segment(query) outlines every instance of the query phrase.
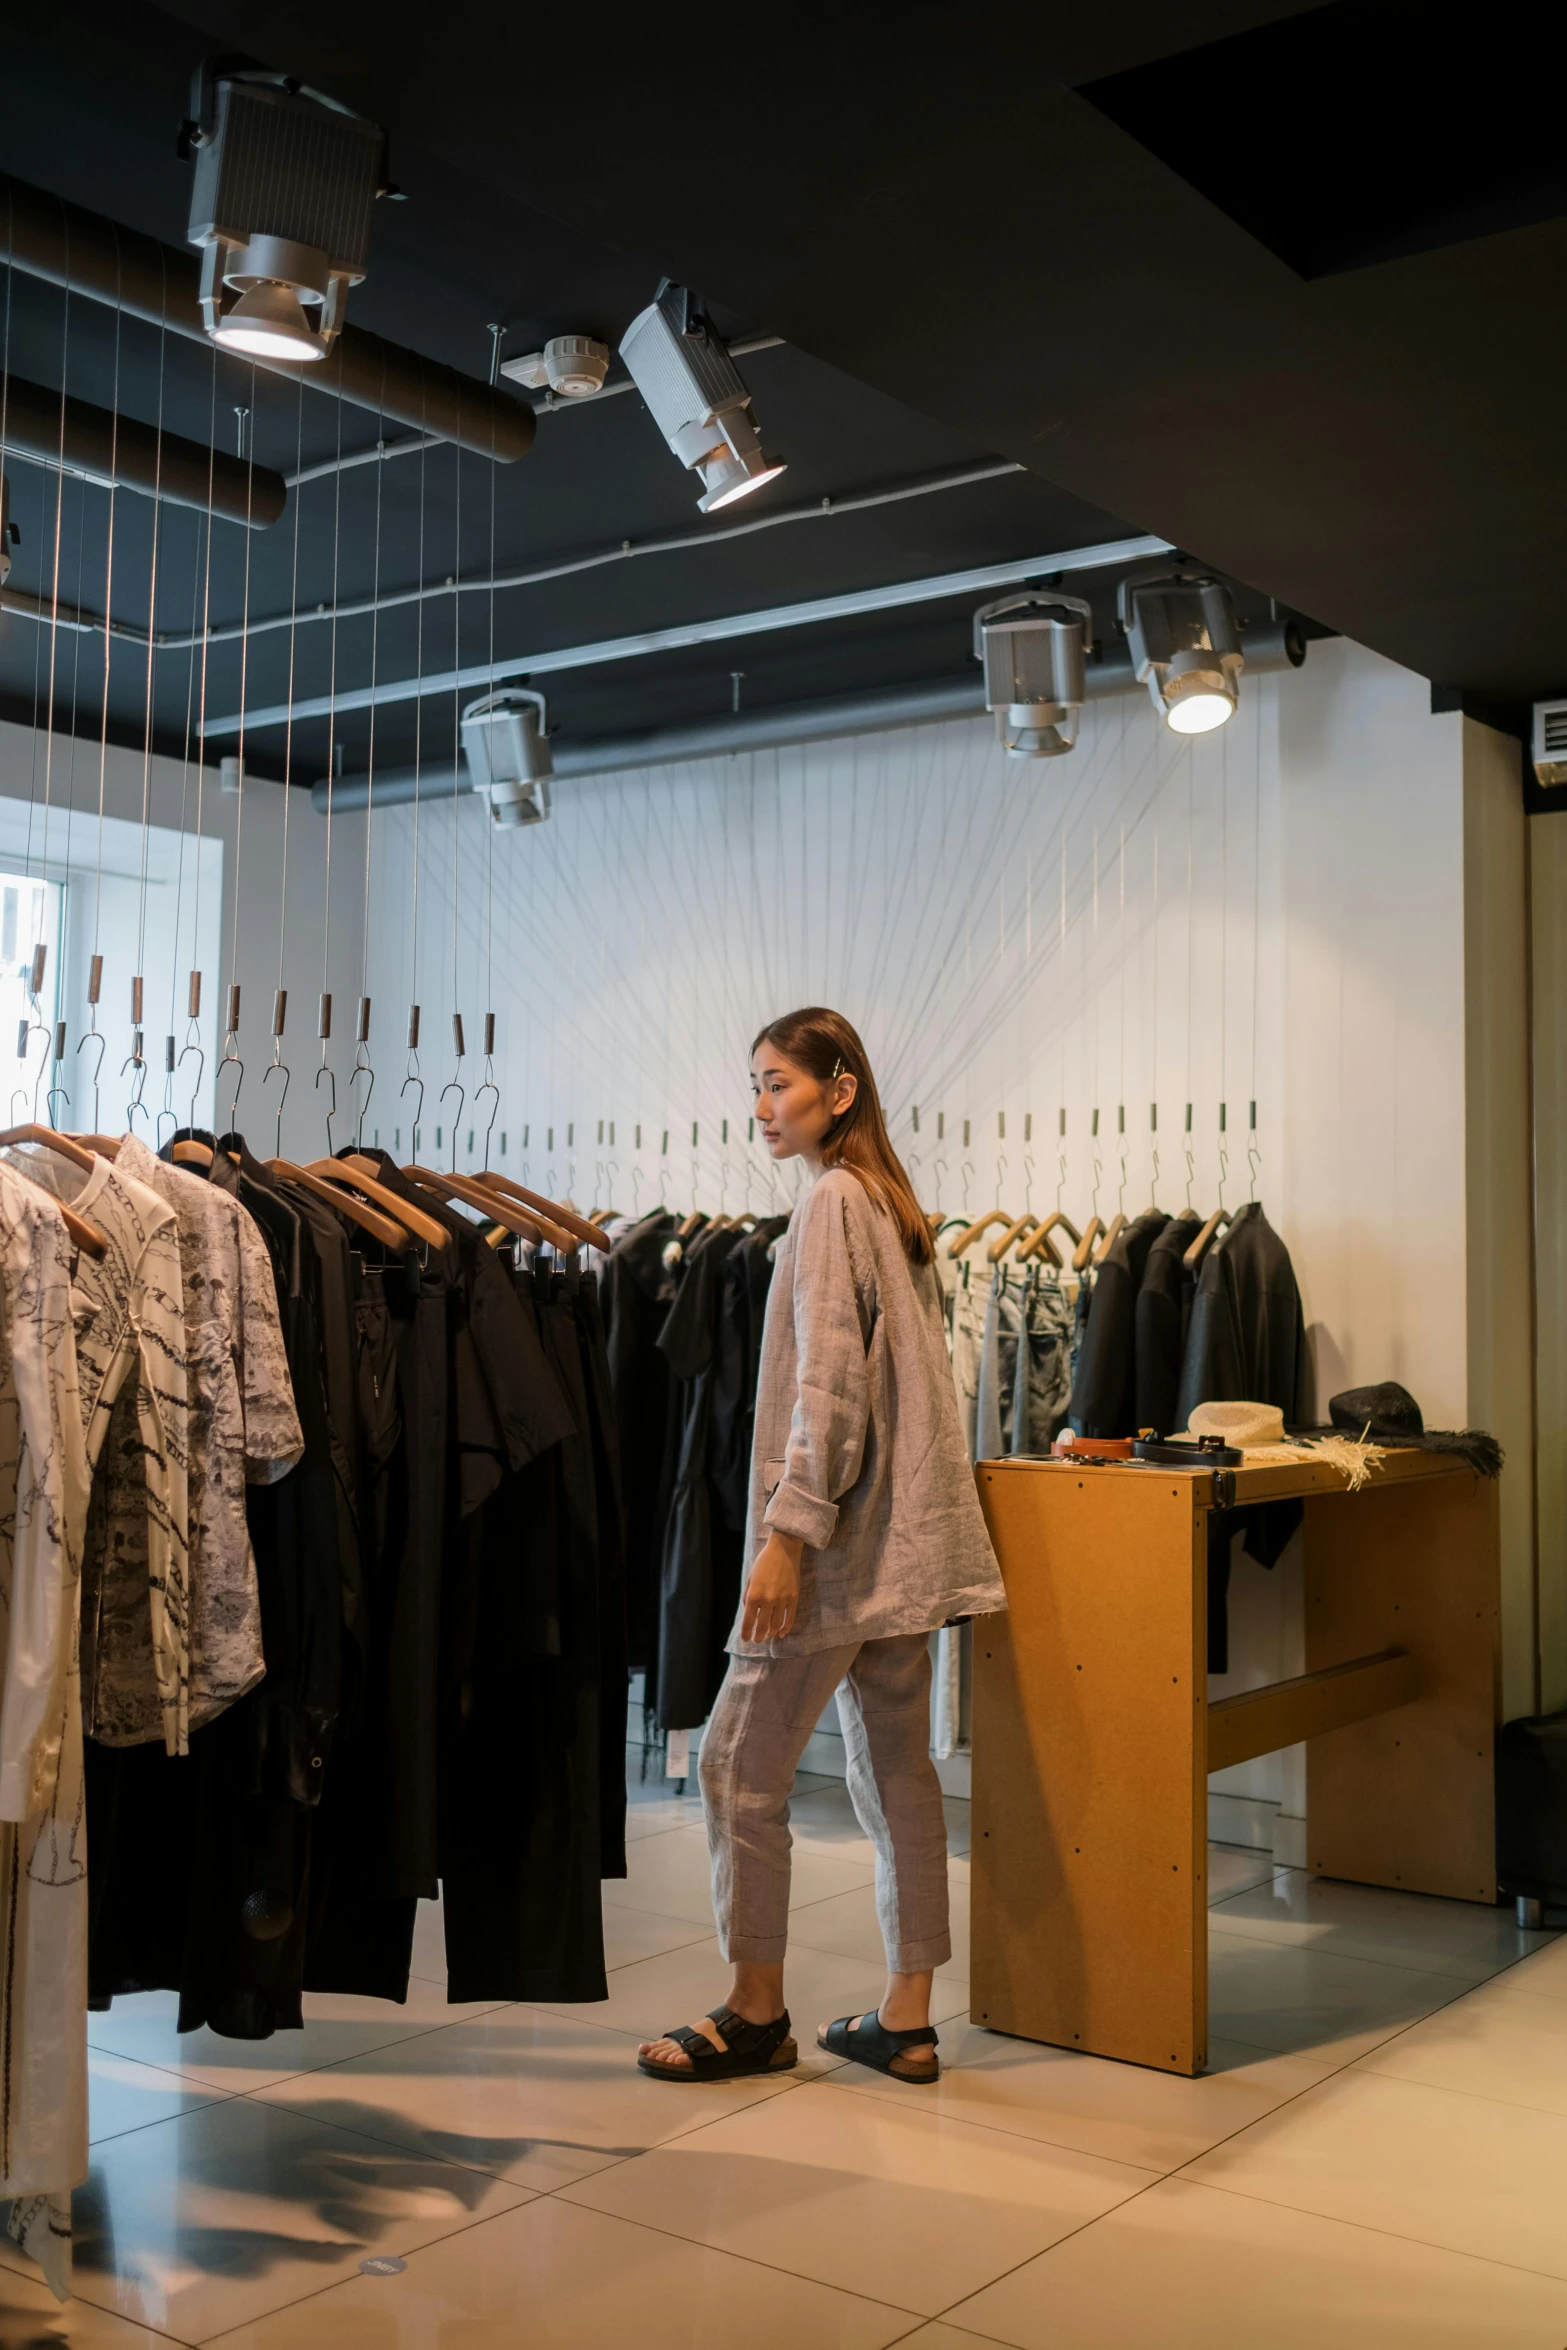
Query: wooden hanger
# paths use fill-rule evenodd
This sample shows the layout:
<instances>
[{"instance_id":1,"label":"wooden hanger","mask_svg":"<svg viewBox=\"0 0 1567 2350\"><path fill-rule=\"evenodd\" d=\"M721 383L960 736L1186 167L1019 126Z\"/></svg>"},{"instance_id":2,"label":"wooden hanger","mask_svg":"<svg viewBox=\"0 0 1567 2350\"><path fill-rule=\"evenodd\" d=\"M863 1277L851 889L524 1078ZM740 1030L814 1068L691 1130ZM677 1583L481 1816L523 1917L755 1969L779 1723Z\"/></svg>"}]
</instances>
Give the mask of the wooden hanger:
<instances>
[{"instance_id":1,"label":"wooden hanger","mask_svg":"<svg viewBox=\"0 0 1567 2350\"><path fill-rule=\"evenodd\" d=\"M389 1189L368 1169L370 1162L327 1158L309 1163L302 1171L336 1188L359 1192L425 1245L447 1251L453 1237L435 1218Z\"/></svg>"},{"instance_id":2,"label":"wooden hanger","mask_svg":"<svg viewBox=\"0 0 1567 2350\"><path fill-rule=\"evenodd\" d=\"M1128 1220L1124 1213L1118 1212L1105 1230L1102 1242L1095 1255L1094 1262L1096 1267L1104 1263L1111 1247L1120 1234L1127 1226Z\"/></svg>"},{"instance_id":3,"label":"wooden hanger","mask_svg":"<svg viewBox=\"0 0 1567 2350\"><path fill-rule=\"evenodd\" d=\"M1197 1271L1218 1230L1231 1222L1231 1210L1220 1207L1206 1220L1183 1255L1183 1265L1189 1271Z\"/></svg>"},{"instance_id":4,"label":"wooden hanger","mask_svg":"<svg viewBox=\"0 0 1567 2350\"><path fill-rule=\"evenodd\" d=\"M275 1158L265 1162L269 1173L310 1193L350 1220L386 1247L401 1254L408 1248L410 1235L407 1228L375 1208L356 1198L341 1185L321 1180L306 1169L284 1159Z\"/></svg>"},{"instance_id":5,"label":"wooden hanger","mask_svg":"<svg viewBox=\"0 0 1567 2350\"><path fill-rule=\"evenodd\" d=\"M1096 1242L1105 1229L1102 1219L1095 1215L1089 1219L1073 1255L1072 1266L1075 1271L1083 1272L1089 1265Z\"/></svg>"},{"instance_id":6,"label":"wooden hanger","mask_svg":"<svg viewBox=\"0 0 1567 2350\"><path fill-rule=\"evenodd\" d=\"M207 1170L213 1165L215 1153L211 1147L192 1137L174 1142L171 1155L174 1162L180 1164L199 1165Z\"/></svg>"},{"instance_id":7,"label":"wooden hanger","mask_svg":"<svg viewBox=\"0 0 1567 2350\"><path fill-rule=\"evenodd\" d=\"M459 1200L516 1235L535 1241L548 1238L557 1248L574 1250L578 1244L570 1233L495 1193L479 1183L451 1172L435 1171L414 1163L403 1170L407 1179L443 1198Z\"/></svg>"},{"instance_id":8,"label":"wooden hanger","mask_svg":"<svg viewBox=\"0 0 1567 2350\"><path fill-rule=\"evenodd\" d=\"M493 1170L487 1170L473 1179L487 1189L518 1201L559 1226L575 1238L603 1251L608 1251L614 1245L607 1235L571 1209L534 1192Z\"/></svg>"},{"instance_id":9,"label":"wooden hanger","mask_svg":"<svg viewBox=\"0 0 1567 2350\"><path fill-rule=\"evenodd\" d=\"M1057 1228L1063 1230L1075 1245L1083 1237L1063 1210L1057 1209L1046 1216L1019 1251L1019 1261L1027 1261L1038 1255L1048 1255L1059 1267L1061 1260L1050 1237Z\"/></svg>"},{"instance_id":10,"label":"wooden hanger","mask_svg":"<svg viewBox=\"0 0 1567 2350\"><path fill-rule=\"evenodd\" d=\"M997 1208L987 1212L956 1235L948 1245L947 1253L950 1258L955 1259L969 1248L988 1230L997 1224L1007 1226L1013 1221L1007 1212Z\"/></svg>"},{"instance_id":11,"label":"wooden hanger","mask_svg":"<svg viewBox=\"0 0 1567 2350\"><path fill-rule=\"evenodd\" d=\"M1036 1226L1038 1219L1031 1213L1026 1213L1015 1221L988 1247L987 1254L990 1262L997 1265L1019 1237Z\"/></svg>"},{"instance_id":12,"label":"wooden hanger","mask_svg":"<svg viewBox=\"0 0 1567 2350\"><path fill-rule=\"evenodd\" d=\"M49 1185L27 1174L25 1167L12 1166L12 1171L33 1185L58 1208L74 1246L99 1260L107 1253L107 1236L55 1193ZM83 1171L91 1172L95 1164L94 1154L75 1141L51 1128L33 1124L26 1124L0 1134L0 1144L36 1143L51 1149Z\"/></svg>"},{"instance_id":13,"label":"wooden hanger","mask_svg":"<svg viewBox=\"0 0 1567 2350\"><path fill-rule=\"evenodd\" d=\"M597 1227L602 1228L610 1220L618 1217L619 1212L612 1207L603 1207L591 1211L589 1216L588 1221Z\"/></svg>"}]
</instances>

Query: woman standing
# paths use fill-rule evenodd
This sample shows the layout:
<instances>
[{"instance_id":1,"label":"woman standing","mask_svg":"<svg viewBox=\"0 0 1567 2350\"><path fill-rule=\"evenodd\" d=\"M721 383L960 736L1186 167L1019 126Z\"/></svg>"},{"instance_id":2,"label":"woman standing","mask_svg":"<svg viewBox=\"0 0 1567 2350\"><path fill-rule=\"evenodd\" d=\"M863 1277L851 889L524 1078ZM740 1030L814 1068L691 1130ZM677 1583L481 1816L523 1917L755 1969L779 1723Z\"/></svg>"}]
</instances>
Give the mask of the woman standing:
<instances>
[{"instance_id":1,"label":"woman standing","mask_svg":"<svg viewBox=\"0 0 1567 2350\"><path fill-rule=\"evenodd\" d=\"M764 1327L751 1472L747 1552L752 1562L729 1650L731 1661L699 1755L719 1938L734 1975L725 2005L639 2049L639 2068L654 2077L691 2082L790 2068L798 2058L782 1990L790 1888L789 1797L798 1760L832 1692L837 1689L852 1804L876 1852L876 1893L889 1977L878 2012L819 2028L820 2046L910 2082L933 2082L940 2072L928 2010L934 1968L950 1956L945 1830L938 1779L929 1755L929 1632L952 1619L995 1612L1006 1604L958 1422L929 1227L889 1139L864 1046L838 1013L811 1007L769 1024L750 1056L757 1121L774 1160L802 1157L812 1179L779 1246Z\"/></svg>"}]
</instances>

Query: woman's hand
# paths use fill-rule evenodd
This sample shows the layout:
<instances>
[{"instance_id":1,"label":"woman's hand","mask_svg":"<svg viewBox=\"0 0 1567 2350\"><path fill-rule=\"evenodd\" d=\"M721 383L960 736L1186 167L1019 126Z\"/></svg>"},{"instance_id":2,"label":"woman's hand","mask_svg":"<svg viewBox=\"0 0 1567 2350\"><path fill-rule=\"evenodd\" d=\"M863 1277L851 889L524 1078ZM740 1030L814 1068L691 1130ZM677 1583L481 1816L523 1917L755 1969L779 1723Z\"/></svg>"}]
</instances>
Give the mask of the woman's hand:
<instances>
[{"instance_id":1,"label":"woman's hand","mask_svg":"<svg viewBox=\"0 0 1567 2350\"><path fill-rule=\"evenodd\" d=\"M741 1632L746 1642L762 1642L786 1637L795 1625L799 1606L802 1540L773 1531L756 1559L746 1587Z\"/></svg>"}]
</instances>

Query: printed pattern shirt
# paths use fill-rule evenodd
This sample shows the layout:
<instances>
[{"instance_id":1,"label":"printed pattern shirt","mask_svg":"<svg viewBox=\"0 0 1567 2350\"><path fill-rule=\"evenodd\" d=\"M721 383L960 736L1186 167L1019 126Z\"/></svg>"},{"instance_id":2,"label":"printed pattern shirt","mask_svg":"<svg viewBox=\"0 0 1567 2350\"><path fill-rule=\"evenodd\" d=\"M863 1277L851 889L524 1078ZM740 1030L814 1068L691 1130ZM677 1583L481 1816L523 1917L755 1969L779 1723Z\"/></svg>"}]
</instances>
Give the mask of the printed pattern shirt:
<instances>
[{"instance_id":1,"label":"printed pattern shirt","mask_svg":"<svg viewBox=\"0 0 1567 2350\"><path fill-rule=\"evenodd\" d=\"M176 1215L188 1363L189 1725L193 1729L210 1720L259 1682L265 1671L256 1566L247 1523L246 1485L275 1483L300 1460L304 1446L288 1368L270 1260L256 1224L236 1198L206 1180L161 1161L134 1135L121 1141L114 1169L158 1194ZM119 1721L140 1723L142 1739L161 1735L148 1615L133 1676L142 1691L139 1708L133 1700L130 1650L119 1678Z\"/></svg>"},{"instance_id":2,"label":"printed pattern shirt","mask_svg":"<svg viewBox=\"0 0 1567 2350\"><path fill-rule=\"evenodd\" d=\"M0 2198L14 2198L8 2233L38 2261L57 2295L70 2289L70 2189L86 2176L88 2146L86 2028L88 1926L77 1630L89 1467L73 1325L72 1245L58 1211L45 1194L0 1163L0 1772Z\"/></svg>"},{"instance_id":3,"label":"printed pattern shirt","mask_svg":"<svg viewBox=\"0 0 1567 2350\"><path fill-rule=\"evenodd\" d=\"M85 1729L106 1745L140 1744L161 1736L170 1755L189 1750L188 1375L176 1213L159 1195L99 1157L88 1172L43 1145L5 1145L3 1159L66 1201L104 1234L109 1246L101 1259L78 1251L73 1278L77 1359L88 1454L93 1473L83 1570L81 1662ZM145 1664L150 1640L153 1688L146 1687Z\"/></svg>"}]
</instances>

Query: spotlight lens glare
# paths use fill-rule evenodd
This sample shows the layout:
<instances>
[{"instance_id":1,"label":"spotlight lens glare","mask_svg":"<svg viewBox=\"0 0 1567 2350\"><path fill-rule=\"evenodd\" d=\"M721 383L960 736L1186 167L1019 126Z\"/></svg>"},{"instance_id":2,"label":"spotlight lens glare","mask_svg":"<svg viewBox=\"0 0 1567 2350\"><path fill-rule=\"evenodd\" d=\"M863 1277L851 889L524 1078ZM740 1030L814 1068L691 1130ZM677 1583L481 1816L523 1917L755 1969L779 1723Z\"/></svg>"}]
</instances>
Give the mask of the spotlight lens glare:
<instances>
[{"instance_id":1,"label":"spotlight lens glare","mask_svg":"<svg viewBox=\"0 0 1567 2350\"><path fill-rule=\"evenodd\" d=\"M1198 735L1213 731L1233 717L1235 705L1229 697L1212 691L1190 693L1173 702L1167 710L1167 722L1172 731L1185 735Z\"/></svg>"},{"instance_id":2,"label":"spotlight lens glare","mask_svg":"<svg viewBox=\"0 0 1567 2350\"><path fill-rule=\"evenodd\" d=\"M781 463L755 474L743 476L727 489L707 501L705 510L711 513L734 503L775 479L787 468Z\"/></svg>"},{"instance_id":3,"label":"spotlight lens glare","mask_svg":"<svg viewBox=\"0 0 1567 2350\"><path fill-rule=\"evenodd\" d=\"M212 339L224 349L255 357L307 362L319 360L325 356L324 350L310 338L291 335L277 328L251 320L237 321L232 318L223 322L213 331Z\"/></svg>"}]
</instances>

